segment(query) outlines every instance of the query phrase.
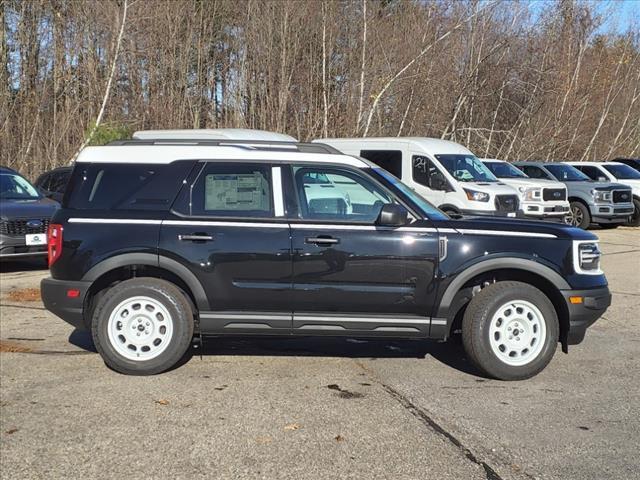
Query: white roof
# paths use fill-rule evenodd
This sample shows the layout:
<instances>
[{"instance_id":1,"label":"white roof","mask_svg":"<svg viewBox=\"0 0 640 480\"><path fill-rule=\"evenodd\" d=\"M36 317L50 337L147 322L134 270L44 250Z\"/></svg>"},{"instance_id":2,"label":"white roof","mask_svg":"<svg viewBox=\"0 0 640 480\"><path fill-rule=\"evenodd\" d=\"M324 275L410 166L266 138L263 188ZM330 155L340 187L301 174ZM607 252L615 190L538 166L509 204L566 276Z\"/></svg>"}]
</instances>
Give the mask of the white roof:
<instances>
[{"instance_id":1,"label":"white roof","mask_svg":"<svg viewBox=\"0 0 640 480\"><path fill-rule=\"evenodd\" d=\"M571 165L621 165L625 165L624 164L620 162L610 161L583 161L585 162L577 161L567 161L569 162L562 162Z\"/></svg>"},{"instance_id":2,"label":"white roof","mask_svg":"<svg viewBox=\"0 0 640 480\"><path fill-rule=\"evenodd\" d=\"M385 144L389 145L396 144L404 144L409 143L428 152L438 154L453 154L474 155L471 151L459 144L451 141L440 139L425 137L361 137L357 138L336 138L316 139L312 141L316 143L325 143L340 149L340 146L348 146L348 144L370 145L379 144Z\"/></svg>"},{"instance_id":3,"label":"white roof","mask_svg":"<svg viewBox=\"0 0 640 480\"><path fill-rule=\"evenodd\" d=\"M264 161L282 161L299 162L332 163L364 168L369 166L364 160L347 155L256 150L240 146L209 146L187 145L118 145L114 146L105 146L85 147L77 158L76 162L99 163L132 163L165 164L180 160L218 160L241 161L245 160Z\"/></svg>"},{"instance_id":4,"label":"white roof","mask_svg":"<svg viewBox=\"0 0 640 480\"><path fill-rule=\"evenodd\" d=\"M227 128L219 129L188 129L166 130L146 130L134 132L132 138L143 140L152 140L156 139L169 140L183 139L188 140L255 140L287 142L298 142L294 137L284 134L262 130Z\"/></svg>"},{"instance_id":5,"label":"white roof","mask_svg":"<svg viewBox=\"0 0 640 480\"><path fill-rule=\"evenodd\" d=\"M510 163L503 160L496 159L492 158L481 158L483 159L479 159L483 162L488 162L505 163Z\"/></svg>"}]
</instances>

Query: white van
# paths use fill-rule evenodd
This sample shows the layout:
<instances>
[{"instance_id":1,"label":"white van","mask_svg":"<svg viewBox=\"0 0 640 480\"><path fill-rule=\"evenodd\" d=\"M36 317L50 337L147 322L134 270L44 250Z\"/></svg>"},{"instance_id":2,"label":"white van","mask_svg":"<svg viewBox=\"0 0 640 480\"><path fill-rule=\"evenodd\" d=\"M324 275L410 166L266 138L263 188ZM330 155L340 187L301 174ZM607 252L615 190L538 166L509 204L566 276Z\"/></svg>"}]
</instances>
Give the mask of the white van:
<instances>
[{"instance_id":1,"label":"white van","mask_svg":"<svg viewBox=\"0 0 640 480\"><path fill-rule=\"evenodd\" d=\"M382 138L349 138L317 139L312 142L327 144L346 154L363 157L385 169L400 179L407 185L445 212L475 215L498 215L515 217L519 210L519 195L515 189L499 181L473 153L461 145L450 141L421 137L386 137Z\"/></svg>"}]
</instances>

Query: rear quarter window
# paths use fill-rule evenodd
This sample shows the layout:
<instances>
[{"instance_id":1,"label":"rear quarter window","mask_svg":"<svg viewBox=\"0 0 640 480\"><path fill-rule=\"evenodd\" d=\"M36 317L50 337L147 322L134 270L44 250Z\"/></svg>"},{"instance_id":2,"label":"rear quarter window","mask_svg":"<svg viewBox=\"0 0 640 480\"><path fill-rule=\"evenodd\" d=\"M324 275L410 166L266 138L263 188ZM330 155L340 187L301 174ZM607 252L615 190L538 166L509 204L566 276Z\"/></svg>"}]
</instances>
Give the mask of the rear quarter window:
<instances>
[{"instance_id":1,"label":"rear quarter window","mask_svg":"<svg viewBox=\"0 0 640 480\"><path fill-rule=\"evenodd\" d=\"M63 202L63 206L70 209L93 210L168 210L184 181L196 161L177 161L169 164L138 164L78 163L74 168Z\"/></svg>"}]
</instances>

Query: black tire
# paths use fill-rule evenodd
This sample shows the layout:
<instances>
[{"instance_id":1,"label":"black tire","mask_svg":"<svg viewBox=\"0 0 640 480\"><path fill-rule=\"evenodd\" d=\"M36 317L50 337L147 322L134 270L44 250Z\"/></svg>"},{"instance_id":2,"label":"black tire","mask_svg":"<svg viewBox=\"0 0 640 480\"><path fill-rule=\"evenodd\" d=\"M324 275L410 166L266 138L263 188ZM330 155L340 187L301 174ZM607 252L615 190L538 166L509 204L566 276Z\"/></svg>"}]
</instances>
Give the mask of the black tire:
<instances>
[{"instance_id":1,"label":"black tire","mask_svg":"<svg viewBox=\"0 0 640 480\"><path fill-rule=\"evenodd\" d=\"M159 279L148 277L142 277L124 281L107 290L100 299L93 315L91 327L92 337L96 348L107 365L114 370L124 374L135 375L151 375L163 372L175 366L183 357L191 345L194 331L193 311L189 301L183 292L172 283ZM162 352L157 357L144 360L135 360L127 358L117 351L109 337L109 320L112 313L121 303L133 297L148 297L162 305L168 313L170 318L161 317L172 324L172 334Z\"/></svg>"},{"instance_id":2,"label":"black tire","mask_svg":"<svg viewBox=\"0 0 640 480\"><path fill-rule=\"evenodd\" d=\"M553 357L557 346L559 334L559 325L555 308L547 296L537 288L525 283L514 281L505 281L492 284L482 289L471 301L464 315L462 327L462 338L465 352L474 365L489 376L501 380L523 380L534 376L544 369ZM542 347L537 355L524 365L510 365L502 360L493 350L491 346L490 334L491 322L494 316L503 305L512 302L522 301L530 303L538 309L542 315L541 321L546 326L546 337L542 342Z\"/></svg>"},{"instance_id":3,"label":"black tire","mask_svg":"<svg viewBox=\"0 0 640 480\"><path fill-rule=\"evenodd\" d=\"M633 199L634 208L634 212L630 218L630 219L626 225L629 226L636 227L640 226L640 199L636 198Z\"/></svg>"},{"instance_id":4,"label":"black tire","mask_svg":"<svg viewBox=\"0 0 640 480\"><path fill-rule=\"evenodd\" d=\"M591 216L588 207L579 201L570 201L570 216L571 220L570 224L576 227L580 228L584 230L588 229L591 223Z\"/></svg>"}]
</instances>

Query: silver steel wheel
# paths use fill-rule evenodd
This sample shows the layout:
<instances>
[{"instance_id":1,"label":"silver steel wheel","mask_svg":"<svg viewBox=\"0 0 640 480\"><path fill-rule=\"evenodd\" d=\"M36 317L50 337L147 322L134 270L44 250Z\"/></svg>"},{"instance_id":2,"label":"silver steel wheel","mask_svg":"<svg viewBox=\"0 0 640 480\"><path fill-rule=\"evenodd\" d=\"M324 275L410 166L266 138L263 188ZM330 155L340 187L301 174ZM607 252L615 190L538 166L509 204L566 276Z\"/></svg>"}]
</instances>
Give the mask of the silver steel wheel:
<instances>
[{"instance_id":1,"label":"silver steel wheel","mask_svg":"<svg viewBox=\"0 0 640 480\"><path fill-rule=\"evenodd\" d=\"M499 308L491 319L490 328L490 345L493 352L501 361L510 366L521 366L529 363L538 357L543 348L547 333L544 317L538 308L530 302L521 299L506 303Z\"/></svg>"},{"instance_id":2,"label":"silver steel wheel","mask_svg":"<svg viewBox=\"0 0 640 480\"><path fill-rule=\"evenodd\" d=\"M577 227L577 226L581 225L584 219L584 216L582 210L577 206L572 206L571 209L571 217L570 224Z\"/></svg>"},{"instance_id":3,"label":"silver steel wheel","mask_svg":"<svg viewBox=\"0 0 640 480\"><path fill-rule=\"evenodd\" d=\"M173 322L170 314L162 303L152 298L145 296L136 296L121 302L112 312L109 318L107 329L109 341L117 353L130 360L140 361L149 360L157 357L169 346L173 333Z\"/></svg>"}]
</instances>

